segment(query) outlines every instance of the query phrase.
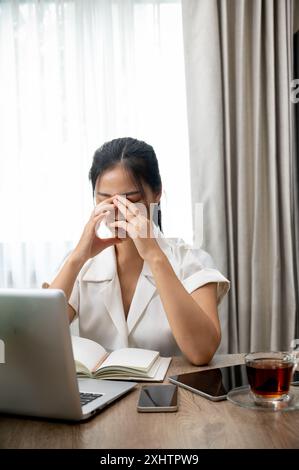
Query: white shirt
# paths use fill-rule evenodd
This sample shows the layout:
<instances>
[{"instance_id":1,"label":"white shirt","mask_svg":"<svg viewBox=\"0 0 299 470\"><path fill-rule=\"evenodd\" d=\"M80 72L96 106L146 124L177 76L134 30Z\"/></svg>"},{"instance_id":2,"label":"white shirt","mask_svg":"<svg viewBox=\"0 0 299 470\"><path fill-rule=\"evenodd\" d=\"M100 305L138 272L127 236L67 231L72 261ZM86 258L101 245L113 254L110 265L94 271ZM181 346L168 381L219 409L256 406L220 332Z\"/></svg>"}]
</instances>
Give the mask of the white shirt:
<instances>
[{"instance_id":1,"label":"white shirt","mask_svg":"<svg viewBox=\"0 0 299 470\"><path fill-rule=\"evenodd\" d=\"M175 340L155 284L155 280L148 264L145 260L139 277L127 317L125 318L116 261L115 248L111 246L84 264L77 277L68 303L73 307L79 319L79 335L91 339L99 343L108 351L126 347L135 347L156 350L163 356L181 355L181 352ZM217 282L217 301L218 305L229 289L230 283L214 266L211 256L202 249L195 249L185 244L182 239L174 238L165 238L160 229L154 225L154 234L160 247L166 255L178 278L189 293L210 282Z\"/></svg>"}]
</instances>

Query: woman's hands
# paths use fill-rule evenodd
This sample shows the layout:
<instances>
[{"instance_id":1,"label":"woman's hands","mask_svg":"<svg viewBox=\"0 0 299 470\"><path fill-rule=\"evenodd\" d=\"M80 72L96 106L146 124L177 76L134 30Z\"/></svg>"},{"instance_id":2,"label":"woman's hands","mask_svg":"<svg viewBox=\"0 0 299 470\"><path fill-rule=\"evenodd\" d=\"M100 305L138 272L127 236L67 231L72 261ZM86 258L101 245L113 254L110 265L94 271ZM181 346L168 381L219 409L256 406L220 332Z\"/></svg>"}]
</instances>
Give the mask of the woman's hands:
<instances>
[{"instance_id":1,"label":"woman's hands","mask_svg":"<svg viewBox=\"0 0 299 470\"><path fill-rule=\"evenodd\" d=\"M90 258L92 258L108 247L122 242L122 239L115 237L104 239L98 238L95 232L97 223L103 220L111 212L115 210L115 207L112 201L114 197L111 197L96 206L91 215L89 220L86 224L80 239L77 245L70 256L83 264Z\"/></svg>"},{"instance_id":2,"label":"woman's hands","mask_svg":"<svg viewBox=\"0 0 299 470\"><path fill-rule=\"evenodd\" d=\"M145 260L149 260L156 254L161 254L161 250L154 236L151 223L137 206L124 197L118 195L109 198L97 205L93 211L84 229L80 239L77 245L71 254L71 258L84 264L89 259L94 257L107 247L120 243L125 240L125 236L121 238L117 236L105 239L97 238L96 231L96 227L98 223L102 221L110 214L115 214L116 207L122 215L124 220L116 220L110 223L106 222L107 226L117 233L119 229L132 239L141 257Z\"/></svg>"},{"instance_id":3,"label":"woman's hands","mask_svg":"<svg viewBox=\"0 0 299 470\"><path fill-rule=\"evenodd\" d=\"M140 209L138 208L136 204L119 195L112 198L113 202L123 216L125 220L118 220L108 224L109 227L123 229L133 240L140 255L144 260L148 260L156 254L161 254L161 250L153 234L152 225L145 215L141 213Z\"/></svg>"}]
</instances>

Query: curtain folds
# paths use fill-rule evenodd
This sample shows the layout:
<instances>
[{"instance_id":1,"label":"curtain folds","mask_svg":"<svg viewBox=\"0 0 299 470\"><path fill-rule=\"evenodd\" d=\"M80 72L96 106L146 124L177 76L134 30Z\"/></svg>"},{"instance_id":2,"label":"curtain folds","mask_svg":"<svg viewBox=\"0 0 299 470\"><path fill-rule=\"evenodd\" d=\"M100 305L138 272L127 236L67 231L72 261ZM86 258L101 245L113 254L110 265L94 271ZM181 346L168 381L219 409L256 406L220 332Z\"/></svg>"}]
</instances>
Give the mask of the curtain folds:
<instances>
[{"instance_id":1,"label":"curtain folds","mask_svg":"<svg viewBox=\"0 0 299 470\"><path fill-rule=\"evenodd\" d=\"M298 307L297 288L298 254L296 248L295 226L297 181L293 170L295 155L294 151L293 112L290 96L290 84L293 77L292 67L293 47L293 0L183 0L182 4L191 164L193 205L197 202L204 203L204 244L232 283L231 292L221 311L223 334L222 351L227 352L289 348L290 341L295 335L295 321Z\"/></svg>"}]
</instances>

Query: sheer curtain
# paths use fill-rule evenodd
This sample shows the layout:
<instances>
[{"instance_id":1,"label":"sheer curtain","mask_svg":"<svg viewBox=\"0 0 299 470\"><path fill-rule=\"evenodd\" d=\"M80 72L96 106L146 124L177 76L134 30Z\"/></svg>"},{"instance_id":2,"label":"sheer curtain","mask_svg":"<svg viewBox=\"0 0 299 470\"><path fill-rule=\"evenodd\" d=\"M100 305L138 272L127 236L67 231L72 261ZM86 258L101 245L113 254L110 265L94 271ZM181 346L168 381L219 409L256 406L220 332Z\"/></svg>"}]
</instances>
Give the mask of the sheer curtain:
<instances>
[{"instance_id":1,"label":"sheer curtain","mask_svg":"<svg viewBox=\"0 0 299 470\"><path fill-rule=\"evenodd\" d=\"M105 141L122 136L131 136L152 144L159 160L164 190L162 204L162 222L166 236L180 236L192 243L191 189L190 185L181 10L180 0L151 0L41 0L7 1L0 1L0 287L37 287L55 273L63 258L76 243L93 207L91 186L88 180L88 173L94 151Z\"/></svg>"}]
</instances>

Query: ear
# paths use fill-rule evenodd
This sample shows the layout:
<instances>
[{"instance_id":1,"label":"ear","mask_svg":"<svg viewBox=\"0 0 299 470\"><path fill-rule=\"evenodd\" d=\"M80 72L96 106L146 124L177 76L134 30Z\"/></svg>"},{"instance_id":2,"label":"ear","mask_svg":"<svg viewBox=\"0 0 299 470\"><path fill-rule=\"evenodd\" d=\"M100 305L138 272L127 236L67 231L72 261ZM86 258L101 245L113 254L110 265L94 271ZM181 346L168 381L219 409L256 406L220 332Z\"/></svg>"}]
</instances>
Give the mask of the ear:
<instances>
[{"instance_id":1,"label":"ear","mask_svg":"<svg viewBox=\"0 0 299 470\"><path fill-rule=\"evenodd\" d=\"M161 198L162 193L162 189L161 187L161 191L158 192L155 196L154 202L157 203L159 203Z\"/></svg>"}]
</instances>

